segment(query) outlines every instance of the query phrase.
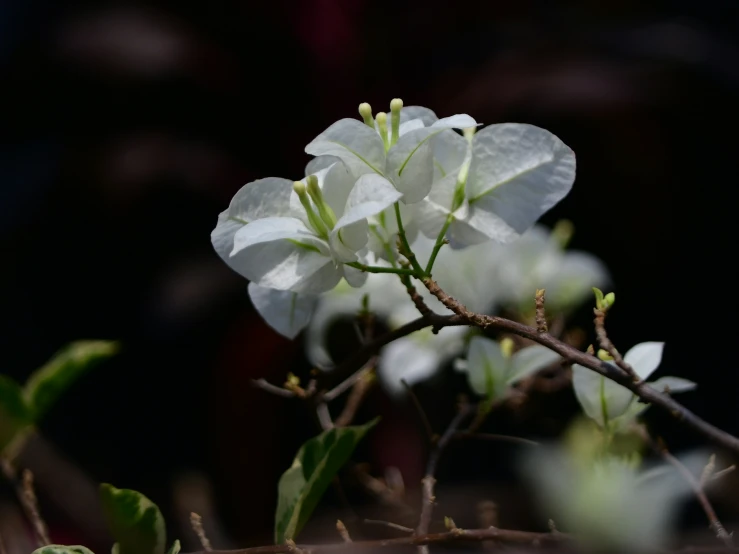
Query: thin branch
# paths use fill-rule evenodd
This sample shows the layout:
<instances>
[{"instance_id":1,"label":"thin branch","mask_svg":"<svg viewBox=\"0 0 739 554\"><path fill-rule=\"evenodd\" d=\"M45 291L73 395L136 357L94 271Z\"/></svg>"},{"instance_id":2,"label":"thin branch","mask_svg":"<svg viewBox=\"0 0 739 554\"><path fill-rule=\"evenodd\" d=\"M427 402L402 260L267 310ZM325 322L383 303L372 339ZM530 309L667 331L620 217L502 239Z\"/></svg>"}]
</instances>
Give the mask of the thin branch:
<instances>
[{"instance_id":1,"label":"thin branch","mask_svg":"<svg viewBox=\"0 0 739 554\"><path fill-rule=\"evenodd\" d=\"M346 379L330 390L323 394L323 399L328 402L333 400L348 390L356 383L361 380L368 370L367 365L373 365L370 360L368 364L364 365L358 370Z\"/></svg>"},{"instance_id":2,"label":"thin branch","mask_svg":"<svg viewBox=\"0 0 739 554\"><path fill-rule=\"evenodd\" d=\"M342 427L350 425L363 401L366 396L372 388L375 381L373 368L371 363L363 369L359 379L355 383L348 398L345 406L341 413L335 422L335 426Z\"/></svg>"},{"instance_id":3,"label":"thin branch","mask_svg":"<svg viewBox=\"0 0 739 554\"><path fill-rule=\"evenodd\" d=\"M341 520L337 520L336 527L337 531L344 542L348 544L353 542L347 529L345 525Z\"/></svg>"},{"instance_id":4,"label":"thin branch","mask_svg":"<svg viewBox=\"0 0 739 554\"><path fill-rule=\"evenodd\" d=\"M496 540L507 543L522 544L556 544L571 540L569 536L564 534L541 533L492 528L486 529L459 529L447 532L369 541L354 542L350 544L340 543L317 545L300 545L282 544L231 550L214 550L212 554L288 554L294 552L296 548L302 552L309 554L324 552L351 550L363 550L397 546L418 546L436 544L449 544L461 542L479 542L491 540ZM204 554L202 551L194 554Z\"/></svg>"},{"instance_id":5,"label":"thin branch","mask_svg":"<svg viewBox=\"0 0 739 554\"><path fill-rule=\"evenodd\" d=\"M286 398L293 398L297 396L295 392L286 389L272 384L262 378L258 379L252 380L252 384L258 388L260 388L272 394Z\"/></svg>"},{"instance_id":6,"label":"thin branch","mask_svg":"<svg viewBox=\"0 0 739 554\"><path fill-rule=\"evenodd\" d=\"M388 527L402 532L409 533L413 533L414 529L388 521L378 520L366 519L362 521L366 524L376 525L380 525Z\"/></svg>"},{"instance_id":7,"label":"thin branch","mask_svg":"<svg viewBox=\"0 0 739 554\"><path fill-rule=\"evenodd\" d=\"M553 337L547 333L541 334L534 328L500 317L478 314L470 311L462 304L448 295L430 278L423 281L426 286L443 304L454 312L456 316L445 316L452 318L457 317L461 319L452 319L454 325L461 325L464 320L468 324L485 329L493 328L510 332L531 340L546 347L562 356L568 362L582 365L627 388L644 401L660 407L688 426L714 442L734 452L739 454L739 438L732 435L712 425L696 415L669 396L654 389L643 382L637 382L622 369L600 360L591 354L579 350ZM433 321L429 318L422 318L394 331L392 340L404 335L399 331L431 325L444 328L443 316L434 316Z\"/></svg>"},{"instance_id":8,"label":"thin branch","mask_svg":"<svg viewBox=\"0 0 739 554\"><path fill-rule=\"evenodd\" d=\"M320 426L323 431L334 428L334 422L333 422L326 402L318 402L316 405L316 416Z\"/></svg>"},{"instance_id":9,"label":"thin branch","mask_svg":"<svg viewBox=\"0 0 739 554\"><path fill-rule=\"evenodd\" d=\"M675 467L692 489L695 496L704 511L709 522L710 528L723 543L727 547L733 548L734 546L732 538L719 519L713 507L705 493L700 482L680 460L670 453L665 444L659 439L656 441L651 438L646 431L642 428L641 433L652 449L657 453L668 463Z\"/></svg>"},{"instance_id":10,"label":"thin branch","mask_svg":"<svg viewBox=\"0 0 739 554\"><path fill-rule=\"evenodd\" d=\"M210 541L207 536L204 529L202 522L202 517L198 514L194 512L191 512L190 517L190 523L192 528L194 532L198 538L202 547L205 552L210 552L213 550Z\"/></svg>"},{"instance_id":11,"label":"thin branch","mask_svg":"<svg viewBox=\"0 0 739 554\"><path fill-rule=\"evenodd\" d=\"M421 296L413 285L409 276L401 276L401 280L409 296L417 309L422 316L426 316L432 314L433 312L426 304Z\"/></svg>"},{"instance_id":12,"label":"thin branch","mask_svg":"<svg viewBox=\"0 0 739 554\"><path fill-rule=\"evenodd\" d=\"M637 383L643 381L630 364L626 362L607 335L605 324L606 311L594 307L594 324L599 345L613 358L614 363L631 377Z\"/></svg>"},{"instance_id":13,"label":"thin branch","mask_svg":"<svg viewBox=\"0 0 739 554\"><path fill-rule=\"evenodd\" d=\"M424 478L422 480L423 487L422 492L422 501L421 512L418 525L416 529L416 535L421 536L427 534L430 524L435 502L434 488L436 481L435 474L440 459L446 447L452 439L465 419L469 416L472 411L472 407L465 403L460 409L458 413L452 420L447 428L430 453ZM425 544L419 551L426 552L427 550Z\"/></svg>"},{"instance_id":14,"label":"thin branch","mask_svg":"<svg viewBox=\"0 0 739 554\"><path fill-rule=\"evenodd\" d=\"M37 498L33 486L33 474L27 469L23 471L21 479L19 479L16 471L10 461L4 458L0 458L0 464L3 474L14 487L18 499L28 520L32 525L38 546L42 547L51 543L48 533L48 529L39 512Z\"/></svg>"},{"instance_id":15,"label":"thin branch","mask_svg":"<svg viewBox=\"0 0 739 554\"><path fill-rule=\"evenodd\" d=\"M505 435L485 433L480 433L464 431L459 431L452 437L459 440L464 439L469 439L499 442L508 442L510 443L536 447L541 445L538 442L520 437Z\"/></svg>"},{"instance_id":16,"label":"thin branch","mask_svg":"<svg viewBox=\"0 0 739 554\"><path fill-rule=\"evenodd\" d=\"M548 329L545 311L545 289L537 289L535 295L535 319L538 333L547 333Z\"/></svg>"},{"instance_id":17,"label":"thin branch","mask_svg":"<svg viewBox=\"0 0 739 554\"><path fill-rule=\"evenodd\" d=\"M414 391L407 381L401 378L401 383L407 391L417 413L420 421L424 429L427 438L430 442L433 441L434 433L427 415Z\"/></svg>"}]
</instances>

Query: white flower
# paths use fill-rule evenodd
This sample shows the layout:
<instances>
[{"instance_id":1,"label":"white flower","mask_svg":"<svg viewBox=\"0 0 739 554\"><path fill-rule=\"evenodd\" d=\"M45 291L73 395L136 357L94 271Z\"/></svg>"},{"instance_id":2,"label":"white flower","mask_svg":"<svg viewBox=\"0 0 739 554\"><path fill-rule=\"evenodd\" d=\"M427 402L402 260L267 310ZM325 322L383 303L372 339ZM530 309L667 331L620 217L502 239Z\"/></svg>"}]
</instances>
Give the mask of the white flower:
<instances>
[{"instance_id":1,"label":"white flower","mask_svg":"<svg viewBox=\"0 0 739 554\"><path fill-rule=\"evenodd\" d=\"M391 104L390 128L388 128L387 114L380 111L373 120L369 104L360 105L360 113L366 122L348 118L340 120L332 125L312 141L305 149L306 153L317 156L335 156L342 160L356 179L364 175L375 175L384 178L403 194L403 201L408 204L419 202L428 194L432 184L434 172L434 158L431 139L446 129L474 127L476 123L474 119L464 113L438 120L430 109L419 107L402 108L402 101L395 99Z\"/></svg>"},{"instance_id":2,"label":"white flower","mask_svg":"<svg viewBox=\"0 0 739 554\"><path fill-rule=\"evenodd\" d=\"M564 223L557 225L551 234L544 226L536 225L515 242L502 246L495 277L499 284L503 303L514 308L521 314L534 309L534 297L536 289L546 289L546 302L548 310L559 312L565 312L576 307L586 298L592 295L592 287L602 288L609 280L608 271L600 260L589 253L576 251L567 251L557 235L559 228L568 226Z\"/></svg>"},{"instance_id":3,"label":"white flower","mask_svg":"<svg viewBox=\"0 0 739 554\"><path fill-rule=\"evenodd\" d=\"M528 450L523 468L525 477L532 481L533 489L541 501L545 516L553 518L561 531L571 533L593 551L636 552L649 551L665 546L673 527L681 499L692 491L686 481L673 466L663 464L646 471L638 471L634 465L621 458L602 456L596 459L584 459L562 448L541 447ZM705 459L696 453L683 459L683 463L696 472L700 471Z\"/></svg>"},{"instance_id":4,"label":"white flower","mask_svg":"<svg viewBox=\"0 0 739 554\"><path fill-rule=\"evenodd\" d=\"M447 232L453 246L461 247L493 239L499 242L508 242L520 236L570 191L575 178L575 156L572 150L550 132L529 124L506 123L488 126L467 139L451 131L440 133L435 139L434 153L436 170L434 182L429 194L419 206L419 223L423 232L430 237L437 237L451 213L454 217Z\"/></svg>"},{"instance_id":5,"label":"white flower","mask_svg":"<svg viewBox=\"0 0 739 554\"><path fill-rule=\"evenodd\" d=\"M560 358L558 354L540 345L531 345L520 350L515 353L511 353L512 343L500 343L484 337L477 336L470 339L466 360L457 360L456 369L467 373L469 384L473 391L491 401L503 398L510 392L512 385L524 378L552 364Z\"/></svg>"},{"instance_id":6,"label":"white flower","mask_svg":"<svg viewBox=\"0 0 739 554\"><path fill-rule=\"evenodd\" d=\"M582 366L575 364L572 369L573 373L573 385L576 396L585 413L602 427L616 432L625 428L648 406L639 402L636 396L631 391L593 371ZM658 367L661 361L664 343L660 342L646 342L635 345L624 356L624 361L632 366L641 379L646 380ZM694 389L696 384L688 380L675 377L663 377L647 384L661 392L678 393Z\"/></svg>"},{"instance_id":7,"label":"white flower","mask_svg":"<svg viewBox=\"0 0 739 554\"><path fill-rule=\"evenodd\" d=\"M342 163L334 163L299 182L276 178L261 179L247 184L238 191L227 210L220 214L217 226L210 237L217 252L231 268L258 285L273 289L315 294L331 290L343 276L352 284L359 285L364 281L366 274L343 264L359 261L368 241L368 218L381 212L398 200L402 195L380 176L367 174L355 181Z\"/></svg>"}]
</instances>

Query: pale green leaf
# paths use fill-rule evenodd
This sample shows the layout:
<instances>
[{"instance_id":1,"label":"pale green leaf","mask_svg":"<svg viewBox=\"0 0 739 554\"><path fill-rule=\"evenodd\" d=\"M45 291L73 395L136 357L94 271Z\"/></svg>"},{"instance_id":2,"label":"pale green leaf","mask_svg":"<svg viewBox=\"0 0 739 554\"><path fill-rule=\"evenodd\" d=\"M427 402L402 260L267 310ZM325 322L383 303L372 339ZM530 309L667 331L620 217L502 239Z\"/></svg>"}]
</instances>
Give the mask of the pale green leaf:
<instances>
[{"instance_id":1,"label":"pale green leaf","mask_svg":"<svg viewBox=\"0 0 739 554\"><path fill-rule=\"evenodd\" d=\"M165 524L161 513L156 505L143 495L135 491L126 489L118 489L108 484L100 484L100 496L111 533L118 544L118 554L165 554L166 534Z\"/></svg>"},{"instance_id":2,"label":"pale green leaf","mask_svg":"<svg viewBox=\"0 0 739 554\"><path fill-rule=\"evenodd\" d=\"M370 428L377 424L378 418L365 425L331 429L307 441L300 449L292 465L282 476L278 485L278 503L275 524L275 540L278 544L290 539L294 539L308 520L335 475L348 460L357 445Z\"/></svg>"},{"instance_id":3,"label":"pale green leaf","mask_svg":"<svg viewBox=\"0 0 739 554\"><path fill-rule=\"evenodd\" d=\"M6 376L0 375L0 453L17 437L21 431L32 423L31 415L23 396L23 392L20 386L13 380Z\"/></svg>"},{"instance_id":4,"label":"pale green leaf","mask_svg":"<svg viewBox=\"0 0 739 554\"><path fill-rule=\"evenodd\" d=\"M36 422L72 384L76 380L96 363L115 354L118 349L118 343L110 341L77 341L68 345L61 350L48 362L38 370L32 374L26 383L23 393L27 404Z\"/></svg>"},{"instance_id":5,"label":"pale green leaf","mask_svg":"<svg viewBox=\"0 0 739 554\"><path fill-rule=\"evenodd\" d=\"M95 554L90 550L84 546L76 545L72 546L54 545L48 545L33 551L33 554Z\"/></svg>"}]
</instances>

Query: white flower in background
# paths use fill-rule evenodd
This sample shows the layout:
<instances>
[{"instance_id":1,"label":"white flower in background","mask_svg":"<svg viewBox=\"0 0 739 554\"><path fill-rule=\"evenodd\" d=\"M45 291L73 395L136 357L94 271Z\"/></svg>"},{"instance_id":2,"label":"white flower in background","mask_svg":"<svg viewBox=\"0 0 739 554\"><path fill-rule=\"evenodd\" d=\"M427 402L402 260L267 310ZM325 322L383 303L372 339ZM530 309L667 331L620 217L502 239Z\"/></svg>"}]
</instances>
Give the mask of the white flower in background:
<instances>
[{"instance_id":1,"label":"white flower in background","mask_svg":"<svg viewBox=\"0 0 739 554\"><path fill-rule=\"evenodd\" d=\"M403 201L407 204L419 202L428 194L432 184L434 172L434 158L432 146L432 139L446 129L473 127L477 125L474 119L464 113L437 120L432 111L421 107L402 108L403 104L399 98L391 102L390 122L386 113L380 111L373 120L371 108L367 103L359 106L364 122L348 118L340 120L332 125L312 141L305 149L306 153L316 156L334 156L340 158L346 165L355 179L365 175L373 175L381 177L403 194Z\"/></svg>"},{"instance_id":2,"label":"white flower in background","mask_svg":"<svg viewBox=\"0 0 739 554\"><path fill-rule=\"evenodd\" d=\"M477 336L470 339L466 360L457 360L455 365L458 370L467 373L469 385L474 392L492 402L504 398L510 392L512 385L524 378L552 364L561 358L558 354L540 345L531 345L512 354L513 343L508 338L500 343L484 337Z\"/></svg>"},{"instance_id":3,"label":"white flower in background","mask_svg":"<svg viewBox=\"0 0 739 554\"><path fill-rule=\"evenodd\" d=\"M219 215L218 224L210 236L214 247L223 260L234 270L258 285L274 289L316 294L332 289L343 276L352 284L360 285L367 275L344 264L359 261L368 241L368 218L381 212L398 200L401 194L379 175L366 174L355 181L342 163L335 163L298 182L277 178L262 179L247 184L236 193L228 209Z\"/></svg>"},{"instance_id":4,"label":"white flower in background","mask_svg":"<svg viewBox=\"0 0 739 554\"><path fill-rule=\"evenodd\" d=\"M547 308L555 312L566 312L578 306L582 301L591 296L593 287L602 288L609 282L609 274L604 265L597 257L585 252L564 250L572 232L572 227L569 222L560 221L551 232L543 226L536 225L524 234L519 240L501 247L501 253L494 277L499 284L503 303L515 309L520 313L524 314L534 309L534 297L536 289L546 289L546 300Z\"/></svg>"},{"instance_id":5,"label":"white flower in background","mask_svg":"<svg viewBox=\"0 0 739 554\"><path fill-rule=\"evenodd\" d=\"M690 486L674 466L663 464L642 472L624 459L605 455L585 458L570 450L546 446L527 450L523 466L523 476L530 481L544 511L543 515L554 520L561 531L571 533L593 551L636 552L651 551L665 546L672 532L680 503L691 491ZM696 453L683 458L682 462L697 476L705 463L705 458Z\"/></svg>"},{"instance_id":6,"label":"white flower in background","mask_svg":"<svg viewBox=\"0 0 739 554\"><path fill-rule=\"evenodd\" d=\"M552 133L533 125L512 123L489 125L475 134L467 133L465 138L449 130L436 136L434 150L436 171L433 185L428 195L419 206L419 226L428 237L436 237L452 217L447 233L454 247L463 247L492 239L504 243L516 239L569 192L574 181L576 165L574 152Z\"/></svg>"},{"instance_id":7,"label":"white flower in background","mask_svg":"<svg viewBox=\"0 0 739 554\"><path fill-rule=\"evenodd\" d=\"M648 405L641 403L631 391L593 371L582 366L575 364L572 369L573 373L573 386L575 394L584 412L600 426L614 432L625 429ZM664 343L660 342L646 342L635 345L623 356L625 362L631 365L641 379L646 380L658 367L661 361ZM674 377L663 377L647 384L661 392L677 393L692 390L696 387L695 383L685 379Z\"/></svg>"}]
</instances>

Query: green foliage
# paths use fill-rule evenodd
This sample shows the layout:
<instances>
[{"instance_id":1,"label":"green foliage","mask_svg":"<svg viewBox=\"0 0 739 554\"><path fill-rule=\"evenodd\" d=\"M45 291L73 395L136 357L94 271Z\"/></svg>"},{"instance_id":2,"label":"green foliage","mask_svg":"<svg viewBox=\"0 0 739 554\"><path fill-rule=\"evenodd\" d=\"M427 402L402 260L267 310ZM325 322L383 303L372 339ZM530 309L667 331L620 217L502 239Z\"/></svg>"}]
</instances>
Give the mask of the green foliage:
<instances>
[{"instance_id":1,"label":"green foliage","mask_svg":"<svg viewBox=\"0 0 739 554\"><path fill-rule=\"evenodd\" d=\"M368 431L377 423L378 418L365 425L330 429L309 440L300 448L292 465L282 476L278 485L278 503L275 524L275 541L279 544L295 538L307 521L336 474L348 460L359 442Z\"/></svg>"},{"instance_id":2,"label":"green foliage","mask_svg":"<svg viewBox=\"0 0 739 554\"><path fill-rule=\"evenodd\" d=\"M118 348L117 343L108 341L79 341L70 344L60 351L46 364L31 375L23 388L9 377L0 375L0 453L8 447L43 416L53 404L82 374L96 363L116 353Z\"/></svg>"},{"instance_id":3,"label":"green foliage","mask_svg":"<svg viewBox=\"0 0 739 554\"><path fill-rule=\"evenodd\" d=\"M74 546L63 546L59 544L51 544L33 551L31 554L94 554L92 550L83 546L76 545Z\"/></svg>"},{"instance_id":4,"label":"green foliage","mask_svg":"<svg viewBox=\"0 0 739 554\"><path fill-rule=\"evenodd\" d=\"M127 489L118 489L108 484L100 484L100 496L109 527L114 539L117 543L113 550L118 554L165 554L166 532L164 520L158 507L143 495L135 491Z\"/></svg>"}]
</instances>

